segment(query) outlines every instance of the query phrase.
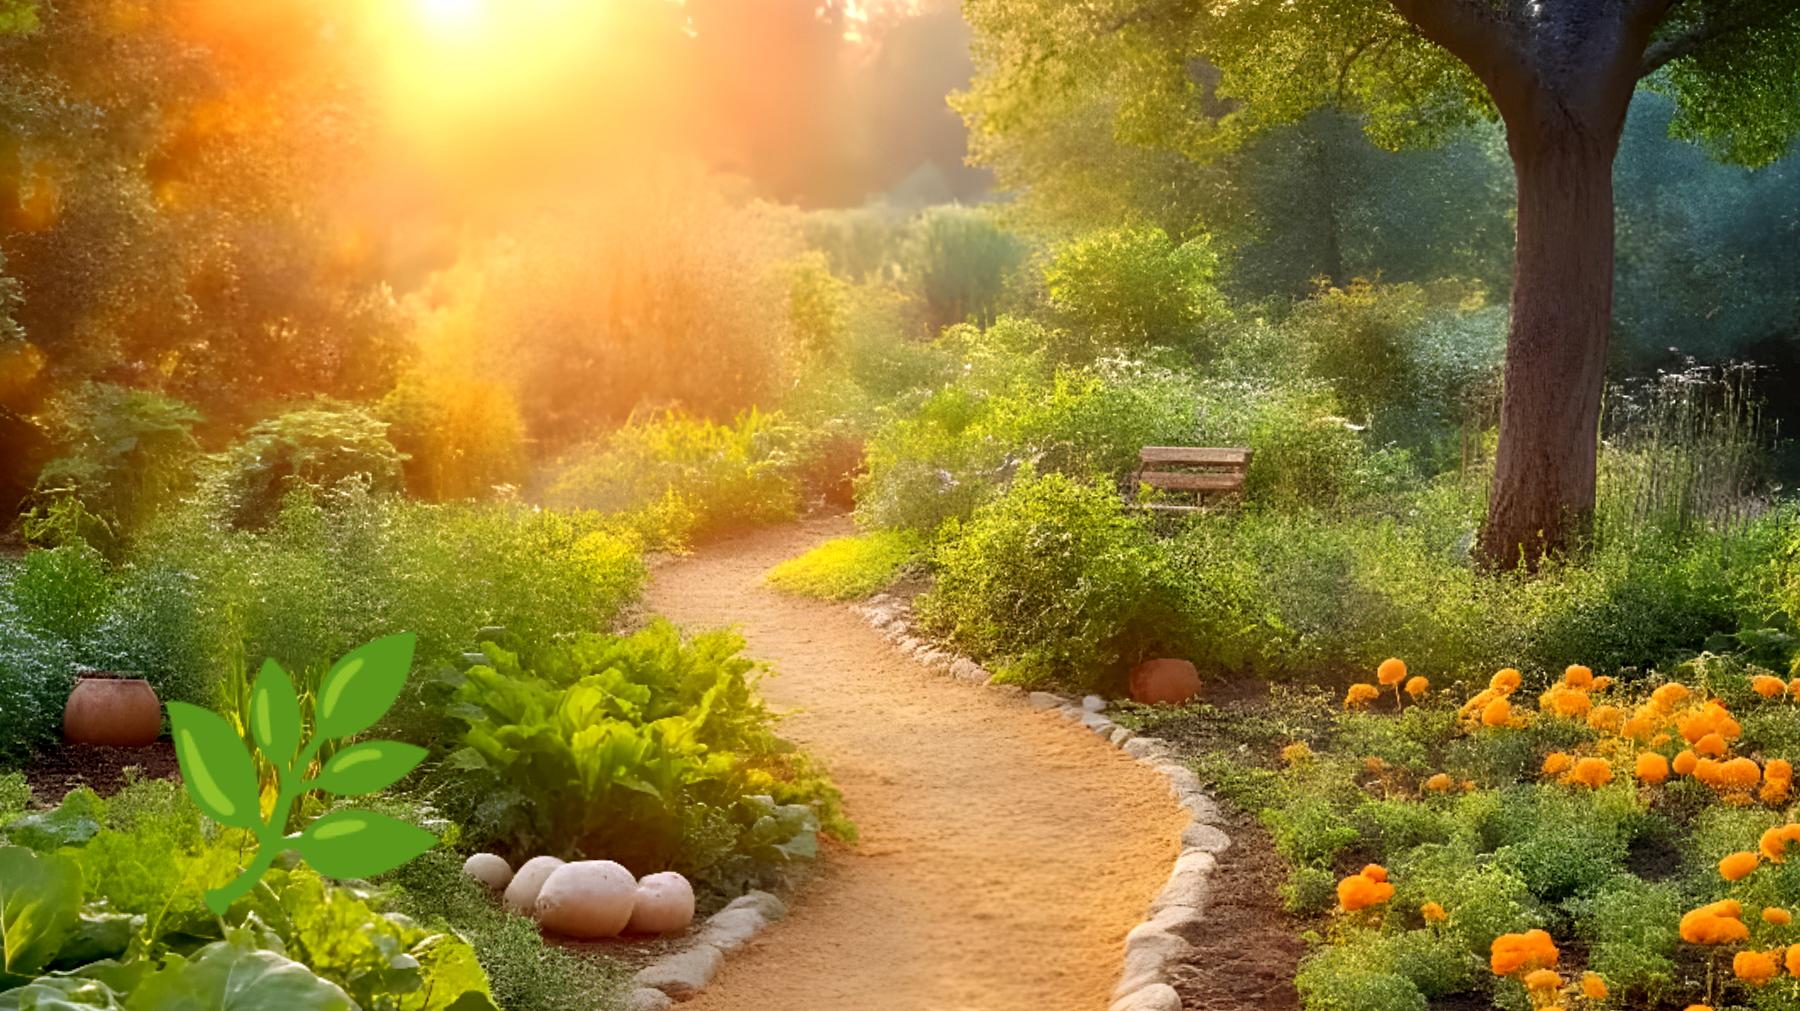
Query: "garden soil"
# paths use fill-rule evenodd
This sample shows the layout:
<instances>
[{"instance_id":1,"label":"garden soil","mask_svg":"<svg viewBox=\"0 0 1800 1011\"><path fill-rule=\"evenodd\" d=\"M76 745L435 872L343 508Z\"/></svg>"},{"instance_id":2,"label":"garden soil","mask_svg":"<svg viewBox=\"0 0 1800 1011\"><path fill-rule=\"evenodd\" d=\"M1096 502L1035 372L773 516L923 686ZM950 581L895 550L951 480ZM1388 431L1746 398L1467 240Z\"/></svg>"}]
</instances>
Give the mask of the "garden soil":
<instances>
[{"instance_id":1,"label":"garden soil","mask_svg":"<svg viewBox=\"0 0 1800 1011\"><path fill-rule=\"evenodd\" d=\"M761 585L768 568L853 529L841 517L772 527L657 566L647 608L694 629L738 623L753 656L770 661L777 672L759 685L772 709L785 714L780 732L825 761L862 838L856 846L824 845L818 872L795 898L790 914L731 956L713 983L683 1009L714 1011L1104 1011L1121 972L1125 938L1170 874L1187 814L1175 805L1162 778L1075 724L1013 695L952 680L901 655L845 606L781 595Z\"/></svg>"}]
</instances>

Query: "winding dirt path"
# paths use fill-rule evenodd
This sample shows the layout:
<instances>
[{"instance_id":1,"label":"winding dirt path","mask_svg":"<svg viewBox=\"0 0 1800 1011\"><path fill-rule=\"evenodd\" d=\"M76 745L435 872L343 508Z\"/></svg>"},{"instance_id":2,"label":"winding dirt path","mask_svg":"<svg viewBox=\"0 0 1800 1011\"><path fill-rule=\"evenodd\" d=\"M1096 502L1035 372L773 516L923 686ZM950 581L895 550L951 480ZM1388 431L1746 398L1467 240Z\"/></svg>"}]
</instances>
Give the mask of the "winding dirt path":
<instances>
[{"instance_id":1,"label":"winding dirt path","mask_svg":"<svg viewBox=\"0 0 1800 1011\"><path fill-rule=\"evenodd\" d=\"M1018 699L938 675L905 657L843 606L782 596L760 584L767 568L852 528L838 519L789 524L716 545L658 568L647 602L652 610L693 628L739 623L753 656L773 661L779 674L760 683L773 709L787 714L782 732L826 761L860 830L860 845L824 847L819 876L803 892L789 915L730 957L714 983L683 1009L732 1011L1102 1011L1121 970L1124 938L1167 879L1186 818L1155 774L1076 725Z\"/></svg>"}]
</instances>

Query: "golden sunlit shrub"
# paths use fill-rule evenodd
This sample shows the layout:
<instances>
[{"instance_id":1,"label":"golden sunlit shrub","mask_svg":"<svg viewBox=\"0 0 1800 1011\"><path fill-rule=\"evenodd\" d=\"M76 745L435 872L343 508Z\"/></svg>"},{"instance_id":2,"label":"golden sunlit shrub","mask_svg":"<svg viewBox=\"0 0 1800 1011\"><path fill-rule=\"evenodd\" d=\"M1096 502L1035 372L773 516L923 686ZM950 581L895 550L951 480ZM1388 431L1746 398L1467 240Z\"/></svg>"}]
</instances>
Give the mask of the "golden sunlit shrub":
<instances>
[{"instance_id":1,"label":"golden sunlit shrub","mask_svg":"<svg viewBox=\"0 0 1800 1011\"><path fill-rule=\"evenodd\" d=\"M1450 776L1444 773L1437 773L1427 779L1425 785L1427 789L1438 792L1447 792L1454 788L1454 782Z\"/></svg>"},{"instance_id":2,"label":"golden sunlit shrub","mask_svg":"<svg viewBox=\"0 0 1800 1011\"><path fill-rule=\"evenodd\" d=\"M1582 985L1583 994L1590 1000L1597 1001L1604 1000L1608 994L1608 989L1602 977L1595 973L1589 972L1584 974Z\"/></svg>"},{"instance_id":3,"label":"golden sunlit shrub","mask_svg":"<svg viewBox=\"0 0 1800 1011\"><path fill-rule=\"evenodd\" d=\"M1358 683L1350 686L1344 702L1345 708L1360 707L1379 697L1380 692L1376 686L1364 683Z\"/></svg>"},{"instance_id":4,"label":"golden sunlit shrub","mask_svg":"<svg viewBox=\"0 0 1800 1011\"><path fill-rule=\"evenodd\" d=\"M1617 706L1609 705L1602 705L1593 708L1587 718L1588 725L1595 730L1612 733L1619 733L1624 725L1625 719L1624 711Z\"/></svg>"},{"instance_id":5,"label":"golden sunlit shrub","mask_svg":"<svg viewBox=\"0 0 1800 1011\"><path fill-rule=\"evenodd\" d=\"M1575 758L1565 753L1558 751L1547 756L1542 765L1541 770L1545 775L1556 775L1568 770L1575 765Z\"/></svg>"},{"instance_id":6,"label":"golden sunlit shrub","mask_svg":"<svg viewBox=\"0 0 1800 1011\"><path fill-rule=\"evenodd\" d=\"M1654 705L1666 712L1670 712L1687 700L1690 694L1689 690L1682 684L1672 682L1661 686L1654 690L1651 700Z\"/></svg>"},{"instance_id":7,"label":"golden sunlit shrub","mask_svg":"<svg viewBox=\"0 0 1800 1011\"><path fill-rule=\"evenodd\" d=\"M1441 905L1436 902L1427 902L1421 906L1421 915L1426 921L1435 923L1447 920L1447 914Z\"/></svg>"},{"instance_id":8,"label":"golden sunlit shrub","mask_svg":"<svg viewBox=\"0 0 1800 1011\"><path fill-rule=\"evenodd\" d=\"M414 497L430 501L493 498L498 487L523 485L526 476L524 424L517 404L509 390L497 383L467 375L414 372L406 375L380 404L379 416L390 424L388 436L397 449L411 457L402 464L407 491Z\"/></svg>"}]
</instances>

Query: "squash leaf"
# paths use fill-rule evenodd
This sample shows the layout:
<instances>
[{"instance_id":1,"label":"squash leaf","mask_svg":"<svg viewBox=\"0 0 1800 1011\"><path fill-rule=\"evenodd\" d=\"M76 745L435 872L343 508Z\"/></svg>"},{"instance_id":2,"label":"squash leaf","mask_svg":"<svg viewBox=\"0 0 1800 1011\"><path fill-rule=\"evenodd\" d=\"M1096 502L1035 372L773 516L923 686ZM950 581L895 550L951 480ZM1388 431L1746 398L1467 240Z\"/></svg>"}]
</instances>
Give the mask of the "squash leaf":
<instances>
[{"instance_id":1,"label":"squash leaf","mask_svg":"<svg viewBox=\"0 0 1800 1011\"><path fill-rule=\"evenodd\" d=\"M73 932L79 919L83 890L81 870L73 860L56 854L37 854L22 847L0 847L0 986L23 984L45 969Z\"/></svg>"}]
</instances>

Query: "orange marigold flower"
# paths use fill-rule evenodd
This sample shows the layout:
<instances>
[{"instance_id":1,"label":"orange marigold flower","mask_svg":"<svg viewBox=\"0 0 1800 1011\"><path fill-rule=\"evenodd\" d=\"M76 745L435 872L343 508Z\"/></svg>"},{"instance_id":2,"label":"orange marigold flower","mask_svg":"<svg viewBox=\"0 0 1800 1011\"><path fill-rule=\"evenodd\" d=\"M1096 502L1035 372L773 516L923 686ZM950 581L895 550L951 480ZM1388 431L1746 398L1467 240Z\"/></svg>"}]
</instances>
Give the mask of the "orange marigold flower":
<instances>
[{"instance_id":1,"label":"orange marigold flower","mask_svg":"<svg viewBox=\"0 0 1800 1011\"><path fill-rule=\"evenodd\" d=\"M1575 757L1562 752L1558 751L1549 754L1544 761L1542 767L1542 772L1547 775L1555 775L1567 770L1575 764Z\"/></svg>"},{"instance_id":2,"label":"orange marigold flower","mask_svg":"<svg viewBox=\"0 0 1800 1011\"><path fill-rule=\"evenodd\" d=\"M1602 705L1593 708L1587 718L1588 725L1595 730L1617 732L1621 729L1625 721L1624 711L1615 705Z\"/></svg>"},{"instance_id":3,"label":"orange marigold flower","mask_svg":"<svg viewBox=\"0 0 1800 1011\"><path fill-rule=\"evenodd\" d=\"M1774 806L1779 806L1786 803L1791 793L1792 785L1791 781L1783 780L1766 781L1761 788L1760 797L1764 803Z\"/></svg>"},{"instance_id":4,"label":"orange marigold flower","mask_svg":"<svg viewBox=\"0 0 1800 1011\"><path fill-rule=\"evenodd\" d=\"M1788 689L1790 694L1800 698L1800 678L1795 678L1789 682Z\"/></svg>"},{"instance_id":5,"label":"orange marigold flower","mask_svg":"<svg viewBox=\"0 0 1800 1011\"><path fill-rule=\"evenodd\" d=\"M1587 689L1592 687L1594 679L1591 669L1582 665L1570 665L1564 671L1563 681L1572 687L1580 689Z\"/></svg>"},{"instance_id":6,"label":"orange marigold flower","mask_svg":"<svg viewBox=\"0 0 1800 1011\"><path fill-rule=\"evenodd\" d=\"M1369 864L1364 867L1360 873L1364 877L1377 882L1386 882L1388 879L1388 873L1383 866L1376 864Z\"/></svg>"},{"instance_id":7,"label":"orange marigold flower","mask_svg":"<svg viewBox=\"0 0 1800 1011\"><path fill-rule=\"evenodd\" d=\"M1361 874L1348 876L1337 884L1337 891L1340 904L1346 912L1353 912L1388 901L1394 893L1394 886L1383 881L1377 881Z\"/></svg>"},{"instance_id":8,"label":"orange marigold flower","mask_svg":"<svg viewBox=\"0 0 1800 1011\"><path fill-rule=\"evenodd\" d=\"M1716 903L1690 912L1683 916L1680 925L1680 937L1689 943L1708 945L1728 944L1749 939L1748 928L1737 917L1739 912L1728 912L1726 903Z\"/></svg>"},{"instance_id":9,"label":"orange marigold flower","mask_svg":"<svg viewBox=\"0 0 1800 1011\"><path fill-rule=\"evenodd\" d=\"M1795 945L1788 949L1785 963L1790 974L1796 977L1800 977L1800 945Z\"/></svg>"},{"instance_id":10,"label":"orange marigold flower","mask_svg":"<svg viewBox=\"0 0 1800 1011\"><path fill-rule=\"evenodd\" d=\"M1349 687L1344 703L1346 708L1358 707L1379 697L1380 692L1376 686L1363 683L1356 683Z\"/></svg>"},{"instance_id":11,"label":"orange marigold flower","mask_svg":"<svg viewBox=\"0 0 1800 1011\"><path fill-rule=\"evenodd\" d=\"M1476 788L1476 784L1474 780L1470 779L1465 779L1462 783L1463 792L1473 792Z\"/></svg>"},{"instance_id":12,"label":"orange marigold flower","mask_svg":"<svg viewBox=\"0 0 1800 1011\"><path fill-rule=\"evenodd\" d=\"M1624 722L1620 732L1625 736L1639 740L1646 741L1655 736L1662 725L1662 718L1656 710L1647 708Z\"/></svg>"},{"instance_id":13,"label":"orange marigold flower","mask_svg":"<svg viewBox=\"0 0 1800 1011\"><path fill-rule=\"evenodd\" d=\"M1599 758L1590 757L1579 759L1569 777L1575 782L1597 789L1611 782L1613 775L1609 762Z\"/></svg>"},{"instance_id":14,"label":"orange marigold flower","mask_svg":"<svg viewBox=\"0 0 1800 1011\"><path fill-rule=\"evenodd\" d=\"M1609 689L1613 683L1612 677L1602 676L1594 679L1592 686L1592 691L1603 691Z\"/></svg>"},{"instance_id":15,"label":"orange marigold flower","mask_svg":"<svg viewBox=\"0 0 1800 1011\"><path fill-rule=\"evenodd\" d=\"M1589 999L1595 1001L1604 1000L1609 992L1602 977L1595 973L1589 972L1584 974L1582 988L1584 995Z\"/></svg>"},{"instance_id":16,"label":"orange marigold flower","mask_svg":"<svg viewBox=\"0 0 1800 1011\"><path fill-rule=\"evenodd\" d=\"M1496 975L1508 976L1521 970L1531 970L1555 967L1559 958L1559 953L1548 933L1540 929L1533 929L1521 934L1504 934L1492 941L1490 967Z\"/></svg>"},{"instance_id":17,"label":"orange marigold flower","mask_svg":"<svg viewBox=\"0 0 1800 1011\"><path fill-rule=\"evenodd\" d=\"M1712 1007L1706 1005L1694 1004L1686 1007L1683 1011L1715 1011Z\"/></svg>"},{"instance_id":18,"label":"orange marigold flower","mask_svg":"<svg viewBox=\"0 0 1800 1011\"><path fill-rule=\"evenodd\" d=\"M1404 688L1406 692L1416 698L1426 693L1429 688L1429 682L1425 677L1415 676L1406 681Z\"/></svg>"},{"instance_id":19,"label":"orange marigold flower","mask_svg":"<svg viewBox=\"0 0 1800 1011\"><path fill-rule=\"evenodd\" d=\"M1752 678L1752 689L1765 698L1772 698L1786 693L1788 689L1787 683L1778 677L1766 675L1757 675Z\"/></svg>"},{"instance_id":20,"label":"orange marigold flower","mask_svg":"<svg viewBox=\"0 0 1800 1011\"><path fill-rule=\"evenodd\" d=\"M1671 771L1666 757L1654 752L1644 752L1637 755L1635 773L1638 779L1654 785L1665 782Z\"/></svg>"},{"instance_id":21,"label":"orange marigold flower","mask_svg":"<svg viewBox=\"0 0 1800 1011\"><path fill-rule=\"evenodd\" d=\"M1741 951L1734 956L1733 965L1733 973L1739 978L1757 987L1763 986L1776 976L1780 970L1775 959L1769 952Z\"/></svg>"},{"instance_id":22,"label":"orange marigold flower","mask_svg":"<svg viewBox=\"0 0 1800 1011\"><path fill-rule=\"evenodd\" d=\"M1728 747L1722 736L1717 733L1708 733L1692 742L1694 751L1698 754L1713 757L1721 757L1727 752Z\"/></svg>"},{"instance_id":23,"label":"orange marigold flower","mask_svg":"<svg viewBox=\"0 0 1800 1011\"><path fill-rule=\"evenodd\" d=\"M1757 785L1762 780L1762 770L1752 759L1739 757L1720 763L1717 774L1718 782L1725 787L1745 788Z\"/></svg>"},{"instance_id":24,"label":"orange marigold flower","mask_svg":"<svg viewBox=\"0 0 1800 1011\"><path fill-rule=\"evenodd\" d=\"M1684 750L1675 757L1672 763L1672 770L1678 775L1690 775L1694 773L1698 762L1698 757L1690 750Z\"/></svg>"},{"instance_id":25,"label":"orange marigold flower","mask_svg":"<svg viewBox=\"0 0 1800 1011\"><path fill-rule=\"evenodd\" d=\"M1441 905L1436 902L1427 902L1421 908L1421 913L1424 919L1429 922L1441 922L1447 919L1447 914Z\"/></svg>"},{"instance_id":26,"label":"orange marigold flower","mask_svg":"<svg viewBox=\"0 0 1800 1011\"><path fill-rule=\"evenodd\" d=\"M1785 862L1785 849L1792 840L1787 829L1795 826L1777 826L1764 832L1759 839L1758 851L1772 863L1780 864Z\"/></svg>"},{"instance_id":27,"label":"orange marigold flower","mask_svg":"<svg viewBox=\"0 0 1800 1011\"><path fill-rule=\"evenodd\" d=\"M1542 694L1539 700L1541 709L1563 717L1576 718L1585 716L1590 709L1591 701L1585 692L1559 685Z\"/></svg>"},{"instance_id":28,"label":"orange marigold flower","mask_svg":"<svg viewBox=\"0 0 1800 1011\"><path fill-rule=\"evenodd\" d=\"M1313 758L1313 754L1306 742L1296 742L1283 748L1280 753L1280 757L1287 763L1291 765L1308 761Z\"/></svg>"},{"instance_id":29,"label":"orange marigold flower","mask_svg":"<svg viewBox=\"0 0 1800 1011\"><path fill-rule=\"evenodd\" d=\"M1452 789L1454 784L1450 776L1444 773L1438 773L1428 778L1425 784L1426 788L1438 792L1447 792Z\"/></svg>"},{"instance_id":30,"label":"orange marigold flower","mask_svg":"<svg viewBox=\"0 0 1800 1011\"><path fill-rule=\"evenodd\" d=\"M1495 674L1490 683L1490 688L1502 692L1509 693L1517 689L1522 682L1522 676L1518 670L1511 668L1505 668Z\"/></svg>"},{"instance_id":31,"label":"orange marigold flower","mask_svg":"<svg viewBox=\"0 0 1800 1011\"><path fill-rule=\"evenodd\" d=\"M1530 989L1540 990L1559 989L1564 982L1558 973L1550 969L1538 969L1527 974L1524 979L1525 985Z\"/></svg>"},{"instance_id":32,"label":"orange marigold flower","mask_svg":"<svg viewBox=\"0 0 1800 1011\"><path fill-rule=\"evenodd\" d=\"M1788 925L1792 919L1791 914L1785 909L1778 907L1767 907L1762 910L1761 917L1766 923L1778 926Z\"/></svg>"},{"instance_id":33,"label":"orange marigold flower","mask_svg":"<svg viewBox=\"0 0 1800 1011\"><path fill-rule=\"evenodd\" d=\"M1385 767L1384 761L1378 756L1368 756L1365 760L1365 767L1368 771L1378 773L1382 771Z\"/></svg>"},{"instance_id":34,"label":"orange marigold flower","mask_svg":"<svg viewBox=\"0 0 1800 1011\"><path fill-rule=\"evenodd\" d=\"M1754 871L1760 863L1760 858L1757 853L1746 851L1739 851L1726 856L1719 864L1719 872L1728 881L1737 881Z\"/></svg>"},{"instance_id":35,"label":"orange marigold flower","mask_svg":"<svg viewBox=\"0 0 1800 1011\"><path fill-rule=\"evenodd\" d=\"M1688 688L1678 683L1672 682L1661 686L1652 693L1651 701L1658 707L1666 711L1671 710L1687 700L1690 694Z\"/></svg>"},{"instance_id":36,"label":"orange marigold flower","mask_svg":"<svg viewBox=\"0 0 1800 1011\"><path fill-rule=\"evenodd\" d=\"M1482 710L1482 721L1485 726L1499 726L1506 725L1511 718L1511 708L1509 702L1503 698L1490 703Z\"/></svg>"},{"instance_id":37,"label":"orange marigold flower","mask_svg":"<svg viewBox=\"0 0 1800 1011\"><path fill-rule=\"evenodd\" d=\"M1381 662L1378 668L1377 675L1379 683L1384 686L1393 686L1399 684L1406 679L1407 673L1406 663L1397 658L1390 658Z\"/></svg>"},{"instance_id":38,"label":"orange marigold flower","mask_svg":"<svg viewBox=\"0 0 1800 1011\"><path fill-rule=\"evenodd\" d=\"M1772 759L1764 764L1763 774L1766 782L1791 782L1793 778L1793 768L1791 763L1784 759Z\"/></svg>"}]
</instances>

